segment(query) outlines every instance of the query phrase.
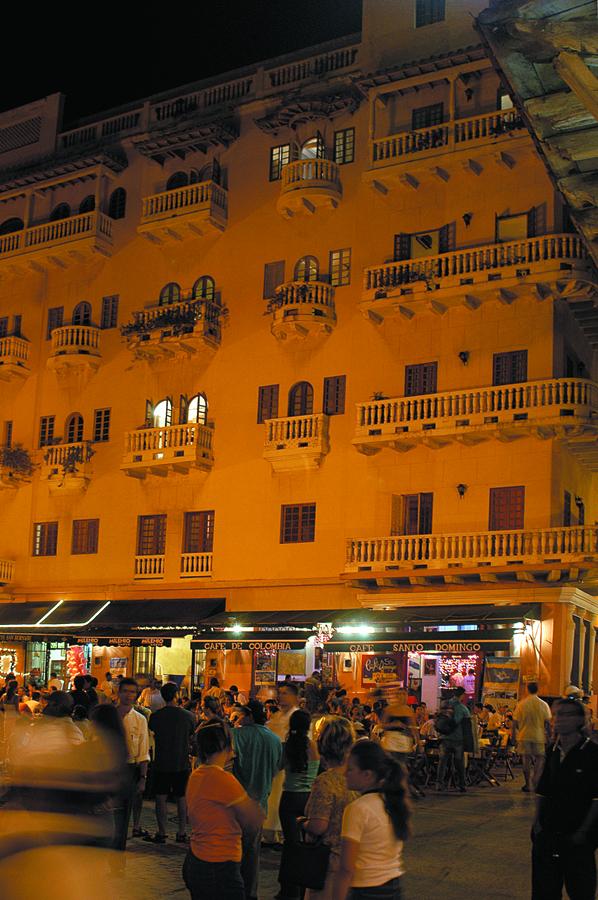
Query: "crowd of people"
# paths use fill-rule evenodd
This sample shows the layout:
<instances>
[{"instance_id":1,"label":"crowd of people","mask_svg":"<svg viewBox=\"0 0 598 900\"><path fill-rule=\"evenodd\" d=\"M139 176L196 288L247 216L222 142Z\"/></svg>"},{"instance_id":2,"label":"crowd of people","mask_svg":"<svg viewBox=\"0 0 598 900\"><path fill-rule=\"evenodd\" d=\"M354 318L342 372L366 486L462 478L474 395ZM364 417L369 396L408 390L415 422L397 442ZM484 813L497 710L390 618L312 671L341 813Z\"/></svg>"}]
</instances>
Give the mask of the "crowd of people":
<instances>
[{"instance_id":1,"label":"crowd of people","mask_svg":"<svg viewBox=\"0 0 598 900\"><path fill-rule=\"evenodd\" d=\"M123 851L130 837L158 845L168 842L167 800L176 802L177 826L174 841L187 847L182 876L193 900L218 896L239 900L258 898L261 846L281 847L279 877L281 900L334 900L401 897L402 846L409 833L410 797L422 796L418 759L435 759L432 788L467 792L469 767L487 746L511 746L521 757L524 779L522 790L539 794L538 812L533 825L533 899L558 897L564 883L572 900L594 897L596 878L594 855L598 834L598 749L587 707L572 696L549 705L539 698L537 685L529 683L526 697L512 710L473 703L461 684L432 716L424 703L411 704L406 692L395 685L373 691L368 704L338 688L325 690L318 672L300 686L287 676L275 696L260 703L232 685L226 690L214 676L204 691L182 698L178 684L151 679L143 689L134 678L106 676L102 684L88 675L76 675L69 691L56 674L42 690L35 683L23 686L9 676L0 694L3 758L5 777L4 808L63 811L87 821L83 833L88 841ZM155 798L156 831L151 834L141 826L143 796Z\"/></svg>"}]
</instances>

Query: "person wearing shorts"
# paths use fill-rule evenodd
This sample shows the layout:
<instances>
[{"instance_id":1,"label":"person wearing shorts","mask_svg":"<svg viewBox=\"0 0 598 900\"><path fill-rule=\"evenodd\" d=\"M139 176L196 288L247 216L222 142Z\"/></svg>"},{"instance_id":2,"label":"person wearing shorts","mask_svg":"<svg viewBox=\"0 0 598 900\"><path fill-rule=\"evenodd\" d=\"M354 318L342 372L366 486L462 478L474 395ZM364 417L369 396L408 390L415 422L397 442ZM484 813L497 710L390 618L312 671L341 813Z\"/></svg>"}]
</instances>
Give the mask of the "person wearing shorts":
<instances>
[{"instance_id":1,"label":"person wearing shorts","mask_svg":"<svg viewBox=\"0 0 598 900\"><path fill-rule=\"evenodd\" d=\"M538 686L534 681L527 684L528 697L517 704L513 718L514 737L517 742L517 751L522 757L522 765L525 782L522 788L523 792L530 792L537 784L542 773L547 739L551 717L551 713L549 705L537 696Z\"/></svg>"},{"instance_id":2,"label":"person wearing shorts","mask_svg":"<svg viewBox=\"0 0 598 900\"><path fill-rule=\"evenodd\" d=\"M171 794L177 802L178 830L176 836L176 843L187 843L186 831L187 809L185 794L190 771L190 742L195 726L194 716L188 711L177 705L178 686L172 682L168 682L162 686L161 691L165 706L152 714L149 721L149 728L153 732L155 741L155 752L153 766L153 786L158 829L155 835L144 838L151 843L163 844L166 842L167 810L167 800Z\"/></svg>"}]
</instances>

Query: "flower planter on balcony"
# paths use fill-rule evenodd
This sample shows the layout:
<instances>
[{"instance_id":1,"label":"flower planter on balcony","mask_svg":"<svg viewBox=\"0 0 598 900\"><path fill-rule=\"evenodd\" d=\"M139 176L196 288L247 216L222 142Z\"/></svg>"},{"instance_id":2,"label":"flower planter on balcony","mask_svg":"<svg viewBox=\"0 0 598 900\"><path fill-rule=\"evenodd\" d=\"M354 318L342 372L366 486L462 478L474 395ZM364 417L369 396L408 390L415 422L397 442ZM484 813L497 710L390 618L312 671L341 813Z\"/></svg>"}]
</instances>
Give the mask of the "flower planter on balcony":
<instances>
[{"instance_id":1,"label":"flower planter on balcony","mask_svg":"<svg viewBox=\"0 0 598 900\"><path fill-rule=\"evenodd\" d=\"M143 199L141 220L137 231L149 240L158 243L181 240L206 234L222 232L227 226L227 191L213 181L206 181L148 196Z\"/></svg>"},{"instance_id":2,"label":"flower planter on balcony","mask_svg":"<svg viewBox=\"0 0 598 900\"><path fill-rule=\"evenodd\" d=\"M5 585L9 584L13 581L14 575L15 564L13 560L0 559L0 585Z\"/></svg>"},{"instance_id":3,"label":"flower planter on balcony","mask_svg":"<svg viewBox=\"0 0 598 900\"><path fill-rule=\"evenodd\" d=\"M271 463L275 473L319 468L329 449L328 434L328 416L320 414L266 420L266 436L263 457Z\"/></svg>"},{"instance_id":4,"label":"flower planter on balcony","mask_svg":"<svg viewBox=\"0 0 598 900\"><path fill-rule=\"evenodd\" d=\"M336 326L336 317L334 301L334 289L327 283L316 281L309 282L288 282L281 285L276 289L274 298L269 302L268 310L272 316L271 333L280 341L311 341L330 334Z\"/></svg>"},{"instance_id":5,"label":"flower planter on balcony","mask_svg":"<svg viewBox=\"0 0 598 900\"><path fill-rule=\"evenodd\" d=\"M96 254L107 256L111 255L112 247L112 219L97 211L93 211L38 225L11 233L0 237L0 266L11 265L18 270L21 265L43 270L48 264L63 268L69 264L84 261Z\"/></svg>"},{"instance_id":6,"label":"flower planter on balcony","mask_svg":"<svg viewBox=\"0 0 598 900\"><path fill-rule=\"evenodd\" d=\"M406 582L414 586L437 583L434 579L456 584L465 583L470 580L494 583L511 580L555 582L565 580L577 581L581 573L598 567L598 525L588 526L565 526L554 528L450 534L411 535L365 539L352 539L347 542L347 556L345 572L376 580L377 573L387 581Z\"/></svg>"},{"instance_id":7,"label":"flower planter on balcony","mask_svg":"<svg viewBox=\"0 0 598 900\"><path fill-rule=\"evenodd\" d=\"M353 444L360 453L373 454L385 447L405 452L420 444L439 449L455 441L465 444L473 444L493 438L504 441L530 436L543 439L555 437L573 441L595 442L598 434L598 384L580 379L552 379L508 385L461 389L449 392L386 399L357 404L357 425Z\"/></svg>"},{"instance_id":8,"label":"flower planter on balcony","mask_svg":"<svg viewBox=\"0 0 598 900\"><path fill-rule=\"evenodd\" d=\"M127 343L128 348L136 359L154 362L172 358L176 356L200 356L210 358L220 345L221 337L221 319L225 311L219 303L203 299L190 298L165 306L156 305L134 313L134 321L122 327L121 332Z\"/></svg>"},{"instance_id":9,"label":"flower planter on balcony","mask_svg":"<svg viewBox=\"0 0 598 900\"><path fill-rule=\"evenodd\" d=\"M366 268L364 272L364 288L360 308L373 322L380 322L385 318L402 316L410 318L416 313L431 312L442 315L450 306L461 305L471 310L477 309L483 301L495 300L508 305L522 295L532 295L541 301L549 297L564 297L573 299L593 291L591 264L581 238L569 233L547 235L503 243L488 244L415 259L403 260Z\"/></svg>"},{"instance_id":10,"label":"flower planter on balcony","mask_svg":"<svg viewBox=\"0 0 598 900\"><path fill-rule=\"evenodd\" d=\"M144 428L126 433L124 458L121 467L125 474L139 478L144 478L149 475L166 477L170 471L185 474L194 469L207 473L213 466L213 425L203 425L196 423L184 424L153 428Z\"/></svg>"},{"instance_id":11,"label":"flower planter on balcony","mask_svg":"<svg viewBox=\"0 0 598 900\"><path fill-rule=\"evenodd\" d=\"M277 203L277 211L287 219L296 214L305 214L310 215L322 208L336 209L342 197L342 188L340 178L339 166L329 159L301 159L290 163L282 169L280 194Z\"/></svg>"},{"instance_id":12,"label":"flower planter on balcony","mask_svg":"<svg viewBox=\"0 0 598 900\"><path fill-rule=\"evenodd\" d=\"M29 357L30 345L28 341L20 337L14 336L0 338L0 381L13 381L25 379L29 375L30 371L27 364Z\"/></svg>"},{"instance_id":13,"label":"flower planter on balcony","mask_svg":"<svg viewBox=\"0 0 598 900\"><path fill-rule=\"evenodd\" d=\"M54 372L60 382L68 383L73 375L80 382L84 382L96 372L101 363L101 355L99 347L100 329L90 325L68 325L53 329L51 336L51 353L47 361L47 366L49 370Z\"/></svg>"},{"instance_id":14,"label":"flower planter on balcony","mask_svg":"<svg viewBox=\"0 0 598 900\"><path fill-rule=\"evenodd\" d=\"M94 454L90 440L75 443L54 445L46 448L41 469L41 478L47 481L50 493L64 496L85 492L91 478L91 460Z\"/></svg>"}]
</instances>

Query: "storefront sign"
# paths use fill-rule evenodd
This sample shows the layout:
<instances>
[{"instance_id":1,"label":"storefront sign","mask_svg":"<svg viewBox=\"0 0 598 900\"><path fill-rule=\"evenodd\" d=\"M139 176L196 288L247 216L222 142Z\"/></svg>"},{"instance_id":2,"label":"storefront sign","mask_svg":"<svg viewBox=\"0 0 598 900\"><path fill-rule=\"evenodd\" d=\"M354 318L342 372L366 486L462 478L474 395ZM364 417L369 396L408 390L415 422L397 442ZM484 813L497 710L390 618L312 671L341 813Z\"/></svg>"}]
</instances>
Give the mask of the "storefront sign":
<instances>
[{"instance_id":1,"label":"storefront sign","mask_svg":"<svg viewBox=\"0 0 598 900\"><path fill-rule=\"evenodd\" d=\"M405 656L398 657L393 654L363 654L361 661L362 685L392 681L396 681L399 676L399 669L402 663L404 668Z\"/></svg>"},{"instance_id":2,"label":"storefront sign","mask_svg":"<svg viewBox=\"0 0 598 900\"><path fill-rule=\"evenodd\" d=\"M246 638L248 639L230 640L192 640L191 645L192 649L208 651L249 650L288 651L301 649L305 646L306 638L283 640L257 640Z\"/></svg>"},{"instance_id":3,"label":"storefront sign","mask_svg":"<svg viewBox=\"0 0 598 900\"><path fill-rule=\"evenodd\" d=\"M331 641L327 643L326 650L334 652L369 653L386 652L395 653L404 652L449 653L465 653L492 652L510 650L510 640L500 641L494 640L464 641L445 641L436 639L415 641L411 640L390 641L352 642L339 642Z\"/></svg>"},{"instance_id":4,"label":"storefront sign","mask_svg":"<svg viewBox=\"0 0 598 900\"><path fill-rule=\"evenodd\" d=\"M73 639L69 642L80 645L89 644L96 646L135 647L147 646L164 647L171 647L171 639L155 637L136 638L124 637L104 638L88 636Z\"/></svg>"}]
</instances>

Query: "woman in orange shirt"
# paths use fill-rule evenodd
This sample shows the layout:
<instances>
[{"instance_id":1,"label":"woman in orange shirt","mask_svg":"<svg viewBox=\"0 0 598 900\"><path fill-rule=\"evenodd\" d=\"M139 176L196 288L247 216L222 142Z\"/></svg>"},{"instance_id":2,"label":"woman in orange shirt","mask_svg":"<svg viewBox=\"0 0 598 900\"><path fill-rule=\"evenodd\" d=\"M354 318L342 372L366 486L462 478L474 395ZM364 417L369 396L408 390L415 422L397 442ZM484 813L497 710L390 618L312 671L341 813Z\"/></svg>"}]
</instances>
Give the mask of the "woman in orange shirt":
<instances>
[{"instance_id":1,"label":"woman in orange shirt","mask_svg":"<svg viewBox=\"0 0 598 900\"><path fill-rule=\"evenodd\" d=\"M183 866L183 878L193 900L245 900L244 886L240 871L243 831L255 831L262 822L263 814L258 804L250 798L235 777L224 769L233 756L230 732L227 726L220 722L215 722L197 730L196 737L200 764L189 777L186 795L191 830L190 847Z\"/></svg>"}]
</instances>

